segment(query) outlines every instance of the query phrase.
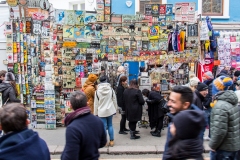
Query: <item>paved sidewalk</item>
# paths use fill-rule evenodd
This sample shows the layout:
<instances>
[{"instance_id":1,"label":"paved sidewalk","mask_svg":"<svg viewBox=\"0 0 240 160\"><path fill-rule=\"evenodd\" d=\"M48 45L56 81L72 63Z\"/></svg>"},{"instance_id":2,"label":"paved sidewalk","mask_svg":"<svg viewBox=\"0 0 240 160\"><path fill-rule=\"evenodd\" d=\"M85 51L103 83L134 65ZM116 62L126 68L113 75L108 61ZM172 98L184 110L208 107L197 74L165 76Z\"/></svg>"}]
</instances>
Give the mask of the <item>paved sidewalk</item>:
<instances>
[{"instance_id":1,"label":"paved sidewalk","mask_svg":"<svg viewBox=\"0 0 240 160\"><path fill-rule=\"evenodd\" d=\"M166 136L167 128L165 128L162 132L162 137L155 137L151 136L150 132L150 128L137 128L140 132L141 139L135 140L130 140L130 135L122 135L118 134L119 128L120 117L122 117L118 114L114 116L113 121L114 131L115 141L114 139L115 144L114 147L105 147L100 149L100 153L103 154L162 154L164 150L164 146L166 141ZM61 154L64 148L65 142L65 127L60 127L55 130L35 129L34 130L38 132L41 138L43 138L46 142L48 146L51 153L52 154ZM205 149L208 153L209 152L208 141L204 142Z\"/></svg>"}]
</instances>

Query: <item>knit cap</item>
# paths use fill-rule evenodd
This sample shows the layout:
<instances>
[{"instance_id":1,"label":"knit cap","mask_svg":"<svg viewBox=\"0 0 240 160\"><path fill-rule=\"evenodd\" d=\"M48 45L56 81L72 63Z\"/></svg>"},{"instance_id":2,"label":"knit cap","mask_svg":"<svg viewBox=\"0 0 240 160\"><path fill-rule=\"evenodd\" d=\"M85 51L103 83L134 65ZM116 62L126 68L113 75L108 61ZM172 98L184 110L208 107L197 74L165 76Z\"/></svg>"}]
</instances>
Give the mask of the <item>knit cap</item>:
<instances>
[{"instance_id":1,"label":"knit cap","mask_svg":"<svg viewBox=\"0 0 240 160\"><path fill-rule=\"evenodd\" d=\"M199 84L197 83L201 81L196 77L194 77L190 79L189 82L190 86L193 87L197 86Z\"/></svg>"},{"instance_id":2,"label":"knit cap","mask_svg":"<svg viewBox=\"0 0 240 160\"><path fill-rule=\"evenodd\" d=\"M234 74L235 77L239 77L240 75L240 71L235 71Z\"/></svg>"},{"instance_id":3,"label":"knit cap","mask_svg":"<svg viewBox=\"0 0 240 160\"><path fill-rule=\"evenodd\" d=\"M193 139L198 137L202 129L204 128L205 122L204 112L200 111L190 110L184 110L186 111L181 111L176 115L174 116L173 121L174 125L176 128L176 133L177 137L183 140L186 139Z\"/></svg>"},{"instance_id":4,"label":"knit cap","mask_svg":"<svg viewBox=\"0 0 240 160\"><path fill-rule=\"evenodd\" d=\"M216 95L219 91L223 91L228 89L228 87L229 87L233 84L233 80L229 77L225 76L221 76L219 77L213 81L212 91L212 95Z\"/></svg>"},{"instance_id":5,"label":"knit cap","mask_svg":"<svg viewBox=\"0 0 240 160\"><path fill-rule=\"evenodd\" d=\"M94 83L95 82L96 82L98 78L95 74L91 74L88 76L88 80Z\"/></svg>"},{"instance_id":6,"label":"knit cap","mask_svg":"<svg viewBox=\"0 0 240 160\"><path fill-rule=\"evenodd\" d=\"M15 77L13 73L9 72L8 71L5 75L5 81L15 81Z\"/></svg>"},{"instance_id":7,"label":"knit cap","mask_svg":"<svg viewBox=\"0 0 240 160\"><path fill-rule=\"evenodd\" d=\"M213 79L214 77L211 71L207 71L209 72L205 72L203 75L204 78L205 76L207 80Z\"/></svg>"},{"instance_id":8,"label":"knit cap","mask_svg":"<svg viewBox=\"0 0 240 160\"><path fill-rule=\"evenodd\" d=\"M196 89L200 92L206 90L208 90L208 86L206 84L199 82Z\"/></svg>"}]
</instances>

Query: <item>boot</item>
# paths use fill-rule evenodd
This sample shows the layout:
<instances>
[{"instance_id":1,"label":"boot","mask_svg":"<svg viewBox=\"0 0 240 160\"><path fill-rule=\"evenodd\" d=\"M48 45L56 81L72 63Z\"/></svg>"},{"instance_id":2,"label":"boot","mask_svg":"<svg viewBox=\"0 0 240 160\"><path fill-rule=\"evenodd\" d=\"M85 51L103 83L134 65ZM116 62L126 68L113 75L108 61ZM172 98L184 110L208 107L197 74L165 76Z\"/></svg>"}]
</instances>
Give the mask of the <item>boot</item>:
<instances>
[{"instance_id":1,"label":"boot","mask_svg":"<svg viewBox=\"0 0 240 160\"><path fill-rule=\"evenodd\" d=\"M140 134L140 131L135 131L134 130L135 134Z\"/></svg>"},{"instance_id":2,"label":"boot","mask_svg":"<svg viewBox=\"0 0 240 160\"><path fill-rule=\"evenodd\" d=\"M110 140L109 145L111 147L115 146L114 145L114 140Z\"/></svg>"},{"instance_id":3,"label":"boot","mask_svg":"<svg viewBox=\"0 0 240 160\"><path fill-rule=\"evenodd\" d=\"M125 128L124 131L126 132L130 131L130 130Z\"/></svg>"},{"instance_id":4,"label":"boot","mask_svg":"<svg viewBox=\"0 0 240 160\"><path fill-rule=\"evenodd\" d=\"M127 132L123 131L119 131L119 134L123 134L124 135L129 134Z\"/></svg>"},{"instance_id":5,"label":"boot","mask_svg":"<svg viewBox=\"0 0 240 160\"><path fill-rule=\"evenodd\" d=\"M153 133L152 132L152 136L159 137L161 137L161 131L158 130L157 132Z\"/></svg>"},{"instance_id":6,"label":"boot","mask_svg":"<svg viewBox=\"0 0 240 160\"><path fill-rule=\"evenodd\" d=\"M157 131L156 127L154 131L150 131L151 135L154 135L152 134L157 132Z\"/></svg>"},{"instance_id":7,"label":"boot","mask_svg":"<svg viewBox=\"0 0 240 160\"><path fill-rule=\"evenodd\" d=\"M139 139L140 137L141 136L136 136L135 133L135 131L130 131L130 139Z\"/></svg>"}]
</instances>

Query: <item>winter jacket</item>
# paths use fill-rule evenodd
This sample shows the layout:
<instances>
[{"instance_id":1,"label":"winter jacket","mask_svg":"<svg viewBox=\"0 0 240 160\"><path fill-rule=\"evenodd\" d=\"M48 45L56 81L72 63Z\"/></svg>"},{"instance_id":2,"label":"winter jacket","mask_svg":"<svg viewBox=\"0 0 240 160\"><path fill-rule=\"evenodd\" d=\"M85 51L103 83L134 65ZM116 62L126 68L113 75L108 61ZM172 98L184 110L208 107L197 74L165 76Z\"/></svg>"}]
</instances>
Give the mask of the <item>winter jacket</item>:
<instances>
[{"instance_id":1,"label":"winter jacket","mask_svg":"<svg viewBox=\"0 0 240 160\"><path fill-rule=\"evenodd\" d=\"M172 139L172 136L170 132L170 125L168 126L167 139L165 145L165 147L162 160L166 160L167 158L168 145L170 140ZM193 103L189 109L192 110L200 111L198 110L200 110L197 106L196 107ZM173 116L170 112L168 115L170 118L174 118L174 114ZM199 138L200 139L202 139L202 133L200 133ZM203 143L202 140L201 143ZM207 123L207 118L206 120ZM206 118L208 117L204 117Z\"/></svg>"},{"instance_id":2,"label":"winter jacket","mask_svg":"<svg viewBox=\"0 0 240 160\"><path fill-rule=\"evenodd\" d=\"M123 104L123 93L125 89L121 84L119 86L118 84L117 91L117 102L118 106L122 108L123 111L125 111L125 108Z\"/></svg>"},{"instance_id":3,"label":"winter jacket","mask_svg":"<svg viewBox=\"0 0 240 160\"><path fill-rule=\"evenodd\" d=\"M142 104L143 106L145 102L142 95L141 91L139 89L129 88L127 89L125 89L124 94L123 92L124 106L126 110L126 116L128 121L132 122L136 122L140 120L141 120L142 114Z\"/></svg>"},{"instance_id":4,"label":"winter jacket","mask_svg":"<svg viewBox=\"0 0 240 160\"><path fill-rule=\"evenodd\" d=\"M5 104L6 100L8 102L6 103L11 103L16 102L14 103L18 103L22 102L18 99L17 99L15 90L14 90L13 86L9 83L5 81L4 82L0 84L0 91L2 94L2 104Z\"/></svg>"},{"instance_id":5,"label":"winter jacket","mask_svg":"<svg viewBox=\"0 0 240 160\"><path fill-rule=\"evenodd\" d=\"M95 91L94 108L94 115L98 115L100 117L108 117L116 113L117 108L118 108L117 104L116 95L114 91L109 83L102 83L98 85L98 88L96 92Z\"/></svg>"},{"instance_id":6,"label":"winter jacket","mask_svg":"<svg viewBox=\"0 0 240 160\"><path fill-rule=\"evenodd\" d=\"M205 98L204 102L203 103L204 107L209 108L211 107L210 104L212 101L212 84L213 80L209 80L204 82L207 86L208 84L208 93L206 97Z\"/></svg>"},{"instance_id":7,"label":"winter jacket","mask_svg":"<svg viewBox=\"0 0 240 160\"><path fill-rule=\"evenodd\" d=\"M204 108L203 107L204 97L200 94L198 90L195 90L194 94L193 103L195 105L198 107L199 107L199 109L203 110Z\"/></svg>"},{"instance_id":8,"label":"winter jacket","mask_svg":"<svg viewBox=\"0 0 240 160\"><path fill-rule=\"evenodd\" d=\"M50 153L47 145L46 142L39 137L38 133L34 132L35 131L28 129L26 129L19 132L13 132L5 135L1 138L0 139L0 159L3 160L22 160L26 159L37 160L50 160Z\"/></svg>"},{"instance_id":9,"label":"winter jacket","mask_svg":"<svg viewBox=\"0 0 240 160\"><path fill-rule=\"evenodd\" d=\"M98 149L103 147L105 146L107 141L106 136L106 132L104 128L104 126L100 118L95 116L91 114L86 114L75 119L67 126L66 133L66 144L63 152L61 158L61 160L98 160L98 159L100 155Z\"/></svg>"},{"instance_id":10,"label":"winter jacket","mask_svg":"<svg viewBox=\"0 0 240 160\"><path fill-rule=\"evenodd\" d=\"M95 88L95 84L92 82L88 80L87 79L83 87L83 92L86 94L88 102L88 106L90 107L91 111L91 113L94 113L94 97L96 89Z\"/></svg>"},{"instance_id":11,"label":"winter jacket","mask_svg":"<svg viewBox=\"0 0 240 160\"><path fill-rule=\"evenodd\" d=\"M159 120L157 119L164 116L164 114L162 108L163 103L161 103L161 99L162 101L164 100L160 93L155 91L152 91L149 93L148 100L146 101L148 105L148 111L150 126L151 128L156 127L152 125L155 124L157 124L155 123Z\"/></svg>"},{"instance_id":12,"label":"winter jacket","mask_svg":"<svg viewBox=\"0 0 240 160\"><path fill-rule=\"evenodd\" d=\"M211 139L209 143L210 148L216 150L232 151L236 151L240 150L239 119L239 115L238 100L237 96L233 91L227 90L228 91L218 93L216 96L216 101L217 101L212 110L211 115L211 123L210 121L211 130L210 128Z\"/></svg>"}]
</instances>

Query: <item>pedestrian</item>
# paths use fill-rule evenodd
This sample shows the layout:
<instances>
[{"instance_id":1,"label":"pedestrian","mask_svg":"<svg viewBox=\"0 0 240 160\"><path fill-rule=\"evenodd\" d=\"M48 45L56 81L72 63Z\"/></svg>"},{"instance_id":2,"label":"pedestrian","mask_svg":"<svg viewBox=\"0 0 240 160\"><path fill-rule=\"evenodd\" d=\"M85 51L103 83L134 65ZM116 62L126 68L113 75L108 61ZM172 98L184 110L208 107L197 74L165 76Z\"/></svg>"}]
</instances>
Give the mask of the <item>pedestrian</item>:
<instances>
[{"instance_id":1,"label":"pedestrian","mask_svg":"<svg viewBox=\"0 0 240 160\"><path fill-rule=\"evenodd\" d=\"M184 110L186 111L181 111L173 118L173 122L170 126L170 131L173 136L171 140L169 142L168 149L166 152L165 159L168 160L179 160L188 159L203 160L202 152L203 148L202 142L199 138L200 133L204 127L204 125L203 125L205 121L204 112L191 110Z\"/></svg>"},{"instance_id":2,"label":"pedestrian","mask_svg":"<svg viewBox=\"0 0 240 160\"><path fill-rule=\"evenodd\" d=\"M204 102L206 95L207 97L208 91L208 86L206 84L199 82L196 89L193 93L194 93L193 104L197 106L197 108L198 106L200 110L204 110L203 102Z\"/></svg>"},{"instance_id":3,"label":"pedestrian","mask_svg":"<svg viewBox=\"0 0 240 160\"><path fill-rule=\"evenodd\" d=\"M4 105L6 104L15 102L16 103L20 103L21 101L17 98L20 94L17 89L16 85L15 78L14 74L10 72L7 72L5 75L5 79L0 85L0 91L2 94L2 104Z\"/></svg>"},{"instance_id":4,"label":"pedestrian","mask_svg":"<svg viewBox=\"0 0 240 160\"><path fill-rule=\"evenodd\" d=\"M120 125L120 129L119 134L127 134L126 130L127 131L128 131L130 130L126 129L126 114L125 110L126 111L125 107L123 103L124 99L123 98L123 94L126 87L127 89L128 81L127 83L127 78L126 76L122 76L120 79L119 84L117 88L117 99L118 107L120 108L121 118Z\"/></svg>"},{"instance_id":5,"label":"pedestrian","mask_svg":"<svg viewBox=\"0 0 240 160\"><path fill-rule=\"evenodd\" d=\"M138 80L134 79L130 81L129 88L125 89L124 93L123 94L123 103L126 110L126 115L128 122L129 120L130 135L131 133L130 139L138 139L141 137L135 135L139 132L135 130L137 129L136 128L137 122L141 120L142 114L142 105L144 105L145 101L144 102L143 96L141 92L138 87L137 81Z\"/></svg>"},{"instance_id":6,"label":"pedestrian","mask_svg":"<svg viewBox=\"0 0 240 160\"><path fill-rule=\"evenodd\" d=\"M4 70L1 70L0 73L0 83L2 83L5 79L5 74L8 73Z\"/></svg>"},{"instance_id":7,"label":"pedestrian","mask_svg":"<svg viewBox=\"0 0 240 160\"><path fill-rule=\"evenodd\" d=\"M239 90L235 91L235 92L238 98L238 102L239 114L239 118L240 116L240 90ZM235 160L240 160L240 149L237 154L236 153L236 157ZM240 80L238 80L238 85L240 85ZM239 126L240 126L240 125L239 124ZM240 131L240 128L239 129Z\"/></svg>"},{"instance_id":8,"label":"pedestrian","mask_svg":"<svg viewBox=\"0 0 240 160\"><path fill-rule=\"evenodd\" d=\"M199 81L200 83L200 80L196 77L194 77L190 79L188 84L184 85L185 86L186 86L192 89L193 93L195 91L198 84Z\"/></svg>"},{"instance_id":9,"label":"pedestrian","mask_svg":"<svg viewBox=\"0 0 240 160\"><path fill-rule=\"evenodd\" d=\"M98 160L100 155L98 149L104 147L107 141L104 126L100 118L95 116L91 114L91 110L87 105L87 97L83 92L79 91L73 91L70 96L70 106L73 110L73 112L67 115L64 122L66 127L66 142L64 150L61 156L61 160L81 160L85 159Z\"/></svg>"},{"instance_id":10,"label":"pedestrian","mask_svg":"<svg viewBox=\"0 0 240 160\"><path fill-rule=\"evenodd\" d=\"M107 76L105 68L102 66L101 67L101 73L100 71L99 77L101 77L106 76L107 78L107 82L110 83L109 77ZM100 83L100 78L99 81Z\"/></svg>"},{"instance_id":11,"label":"pedestrian","mask_svg":"<svg viewBox=\"0 0 240 160\"><path fill-rule=\"evenodd\" d=\"M217 78L221 76L230 77L229 74L230 67L226 66L225 65L224 69L220 70L222 71L217 75Z\"/></svg>"},{"instance_id":12,"label":"pedestrian","mask_svg":"<svg viewBox=\"0 0 240 160\"><path fill-rule=\"evenodd\" d=\"M210 156L211 160L218 160L227 159L232 160L236 157L237 153L240 149L240 135L239 130L240 124L238 103L238 99L236 94L232 90L228 90L233 83L232 78L222 76L213 81L213 92L214 98L213 96L214 103L211 104L212 107L210 127L211 137L209 144L210 149L211 147Z\"/></svg>"},{"instance_id":13,"label":"pedestrian","mask_svg":"<svg viewBox=\"0 0 240 160\"><path fill-rule=\"evenodd\" d=\"M97 115L102 121L107 132L108 129L108 133L110 138L109 146L113 147L114 143L114 131L112 123L112 119L114 114L116 114L116 111L118 107L117 105L117 101L115 93L111 86L107 81L107 77L106 76L102 76L101 78L100 76L100 83L98 86L98 88L95 93L94 106L94 115Z\"/></svg>"},{"instance_id":14,"label":"pedestrian","mask_svg":"<svg viewBox=\"0 0 240 160\"><path fill-rule=\"evenodd\" d=\"M143 95L145 95L149 98L146 101L148 105L148 112L150 125L151 129L155 128L155 131L152 131L150 132L152 136L161 137L161 131L163 127L164 111L163 113L162 107L165 103L164 97L154 88L153 87L151 92L147 91L149 90L146 91L146 89L142 91Z\"/></svg>"},{"instance_id":15,"label":"pedestrian","mask_svg":"<svg viewBox=\"0 0 240 160\"><path fill-rule=\"evenodd\" d=\"M28 129L28 125L30 122L28 119L28 114L27 116L26 109L19 103L10 103L12 104L7 104L7 105L0 109L0 127L4 131L5 135L1 138L0 139L0 159L5 160L21 160L25 159L38 160L50 160L50 153L47 145L45 141L39 137L38 133L37 133L30 129Z\"/></svg>"},{"instance_id":16,"label":"pedestrian","mask_svg":"<svg viewBox=\"0 0 240 160\"><path fill-rule=\"evenodd\" d=\"M88 78L84 84L83 87L83 91L86 95L87 96L88 104L91 110L91 113L94 113L94 97L96 89L96 85L95 82L97 81L98 77L94 74L90 74L88 77Z\"/></svg>"},{"instance_id":17,"label":"pedestrian","mask_svg":"<svg viewBox=\"0 0 240 160\"><path fill-rule=\"evenodd\" d=\"M232 78L233 82L233 84L229 87L229 91L230 90L236 91L237 89L238 84L237 83L238 78L240 75L240 70L239 72L238 70L234 72L233 79Z\"/></svg>"},{"instance_id":18,"label":"pedestrian","mask_svg":"<svg viewBox=\"0 0 240 160\"><path fill-rule=\"evenodd\" d=\"M169 108L170 112L168 115L170 118L171 121L180 111L187 110L192 110L201 111L198 107L193 104L192 105L193 99L193 92L189 87L183 86L174 86L172 90L168 99L169 99L167 105ZM166 151L168 150L169 142L172 137L172 135L170 132L170 127L168 127L167 138L163 155L163 160L166 160ZM202 140L202 134L200 132L199 137L199 139ZM203 145L203 141L201 143L201 145Z\"/></svg>"},{"instance_id":19,"label":"pedestrian","mask_svg":"<svg viewBox=\"0 0 240 160\"><path fill-rule=\"evenodd\" d=\"M117 72L117 87L119 84L120 79L122 76L126 76L125 73L126 75L126 71L124 67L125 66L119 66Z\"/></svg>"},{"instance_id":20,"label":"pedestrian","mask_svg":"<svg viewBox=\"0 0 240 160\"><path fill-rule=\"evenodd\" d=\"M205 108L204 107L207 118L207 123L209 131L208 135L207 137L203 137L205 138L203 139L210 140L210 119L211 111L212 109L210 105L212 101L212 85L214 78L214 77L211 71L207 71L209 72L205 72L203 75L203 78L204 82L208 87L208 92L207 96L206 96L203 104Z\"/></svg>"}]
</instances>

